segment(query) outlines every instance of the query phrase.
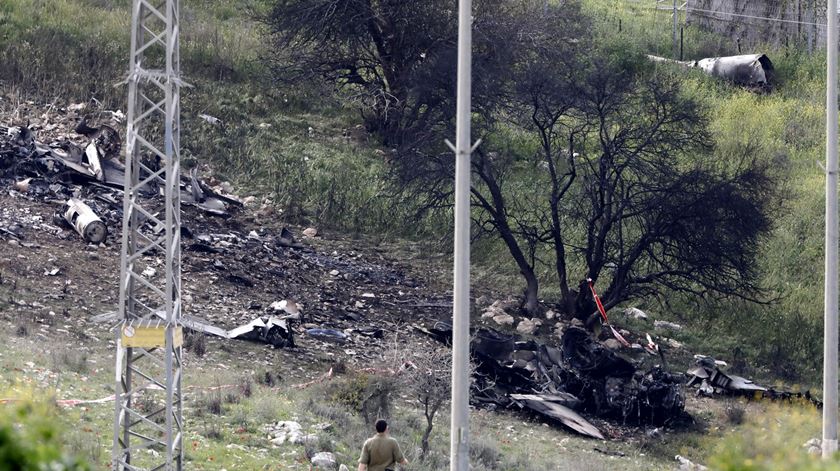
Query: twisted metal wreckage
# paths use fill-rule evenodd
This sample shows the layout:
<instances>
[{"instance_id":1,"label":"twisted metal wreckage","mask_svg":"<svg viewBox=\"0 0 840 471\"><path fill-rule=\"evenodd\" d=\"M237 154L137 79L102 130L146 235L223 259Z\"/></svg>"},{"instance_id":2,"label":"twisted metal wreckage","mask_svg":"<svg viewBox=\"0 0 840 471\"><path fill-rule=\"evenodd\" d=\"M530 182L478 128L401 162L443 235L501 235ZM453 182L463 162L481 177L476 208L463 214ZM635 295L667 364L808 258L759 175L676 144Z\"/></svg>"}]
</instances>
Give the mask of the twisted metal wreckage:
<instances>
[{"instance_id":1,"label":"twisted metal wreckage","mask_svg":"<svg viewBox=\"0 0 840 471\"><path fill-rule=\"evenodd\" d=\"M76 132L90 139L84 148L66 138L46 144L37 141L33 132L25 126L0 126L0 181L9 179L16 191L45 198L54 203L61 204L54 219L57 224L63 224L75 230L86 242L96 244L104 243L108 234L108 226L118 227L122 217L122 196L126 169L119 159L121 137L116 130L106 125L93 129L83 119L76 128ZM296 303L282 300L271 307L277 315L262 316L231 330L224 330L200 319L186 316L183 320L185 327L195 331L228 339L246 339L269 343L276 347L294 346L293 332L288 322L300 319L300 312ZM217 193L197 177L195 170L188 176L182 176L180 184L182 204L192 206L214 216L228 217L228 206L241 207L241 202ZM302 248L289 231L284 229L277 240L276 245L291 248ZM162 198L154 179L149 178L141 197L151 199ZM141 174L141 181L156 168L159 162L147 161ZM116 313L109 313L93 319L100 322L116 321ZM10 228L0 228L5 234L16 239L20 236ZM194 249L200 250L204 247L200 235ZM150 228L153 233L164 228Z\"/></svg>"},{"instance_id":2,"label":"twisted metal wreckage","mask_svg":"<svg viewBox=\"0 0 840 471\"><path fill-rule=\"evenodd\" d=\"M580 327L570 326L564 331L559 348L532 340L520 341L513 336L488 328L477 329L471 343L471 351L476 364L476 376L473 386L472 400L479 407L522 407L553 419L584 435L604 440L602 432L576 412L585 412L599 417L617 420L627 424L665 424L684 416L683 375L669 373L658 365L642 371L632 362L596 341L588 331ZM445 322L438 322L430 328L415 326L418 330L444 343L451 342L451 326Z\"/></svg>"}]
</instances>

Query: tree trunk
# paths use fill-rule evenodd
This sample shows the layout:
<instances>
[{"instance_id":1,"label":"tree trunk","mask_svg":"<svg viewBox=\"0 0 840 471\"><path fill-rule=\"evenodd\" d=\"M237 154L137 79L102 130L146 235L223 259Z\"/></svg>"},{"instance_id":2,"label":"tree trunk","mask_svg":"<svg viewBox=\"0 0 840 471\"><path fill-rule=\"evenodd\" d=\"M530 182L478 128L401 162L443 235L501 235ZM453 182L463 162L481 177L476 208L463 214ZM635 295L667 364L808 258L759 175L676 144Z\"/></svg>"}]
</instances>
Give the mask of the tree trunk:
<instances>
[{"instance_id":1,"label":"tree trunk","mask_svg":"<svg viewBox=\"0 0 840 471\"><path fill-rule=\"evenodd\" d=\"M523 304L523 308L529 315L534 316L537 312L539 306L538 293L538 281L533 270L528 266L526 270L522 270L522 274L526 281L525 297Z\"/></svg>"},{"instance_id":2,"label":"tree trunk","mask_svg":"<svg viewBox=\"0 0 840 471\"><path fill-rule=\"evenodd\" d=\"M477 167L477 173L485 183L490 193L492 203L480 196L479 203L493 216L494 224L526 282L525 299L522 307L529 315L533 316L537 313L539 284L533 268L529 263L514 234L506 214L507 210L501 188L491 173L486 170L484 159L484 155L479 153L481 161Z\"/></svg>"},{"instance_id":3,"label":"tree trunk","mask_svg":"<svg viewBox=\"0 0 840 471\"><path fill-rule=\"evenodd\" d=\"M428 452L430 444L429 443L430 436L432 432L433 426L432 421L428 421L427 426L421 439L421 450L420 459L423 460Z\"/></svg>"}]
</instances>

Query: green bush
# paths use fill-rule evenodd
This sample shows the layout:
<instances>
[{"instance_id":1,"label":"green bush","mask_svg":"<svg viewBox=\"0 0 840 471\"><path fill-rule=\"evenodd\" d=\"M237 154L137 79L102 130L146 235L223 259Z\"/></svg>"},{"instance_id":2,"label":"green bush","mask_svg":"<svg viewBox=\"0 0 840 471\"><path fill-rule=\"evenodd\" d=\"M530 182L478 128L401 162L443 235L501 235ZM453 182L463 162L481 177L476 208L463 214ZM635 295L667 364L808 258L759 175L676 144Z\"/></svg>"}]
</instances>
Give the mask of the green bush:
<instances>
[{"instance_id":1,"label":"green bush","mask_svg":"<svg viewBox=\"0 0 840 471\"><path fill-rule=\"evenodd\" d=\"M823 461L819 455L809 454L804 443L820 434L820 413L812 407L804 406L800 408L787 404L769 405L764 413L749 417L745 427L735 429L720 441L715 451L706 464L713 471L840 471L840 462L837 458Z\"/></svg>"},{"instance_id":2,"label":"green bush","mask_svg":"<svg viewBox=\"0 0 840 471\"><path fill-rule=\"evenodd\" d=\"M93 469L82 460L64 451L63 434L61 429L57 424L55 408L45 403L22 401L3 405L0 411L0 471L42 471L46 470L65 471L81 471Z\"/></svg>"}]
</instances>

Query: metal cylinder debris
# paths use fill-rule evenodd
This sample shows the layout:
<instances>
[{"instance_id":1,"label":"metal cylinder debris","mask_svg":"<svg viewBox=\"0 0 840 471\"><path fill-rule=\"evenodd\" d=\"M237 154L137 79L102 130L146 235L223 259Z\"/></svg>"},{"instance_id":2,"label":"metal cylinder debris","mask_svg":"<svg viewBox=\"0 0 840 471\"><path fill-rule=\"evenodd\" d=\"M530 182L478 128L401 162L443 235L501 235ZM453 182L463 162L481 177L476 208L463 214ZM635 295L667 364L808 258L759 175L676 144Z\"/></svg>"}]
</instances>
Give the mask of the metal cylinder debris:
<instances>
[{"instance_id":1,"label":"metal cylinder debris","mask_svg":"<svg viewBox=\"0 0 840 471\"><path fill-rule=\"evenodd\" d=\"M96 244L104 242L107 236L107 228L103 221L97 216L89 206L82 201L76 198L71 198L65 203L64 216L65 220L87 241Z\"/></svg>"}]
</instances>

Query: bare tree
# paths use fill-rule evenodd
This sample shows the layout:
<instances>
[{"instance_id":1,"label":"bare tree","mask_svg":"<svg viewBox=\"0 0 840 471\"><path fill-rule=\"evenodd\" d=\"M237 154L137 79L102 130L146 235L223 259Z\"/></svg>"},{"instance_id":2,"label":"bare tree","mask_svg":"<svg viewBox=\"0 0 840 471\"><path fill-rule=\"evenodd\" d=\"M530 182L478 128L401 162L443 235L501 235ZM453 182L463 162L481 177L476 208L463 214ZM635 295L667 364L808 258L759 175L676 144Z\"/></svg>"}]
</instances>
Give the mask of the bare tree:
<instances>
[{"instance_id":1,"label":"bare tree","mask_svg":"<svg viewBox=\"0 0 840 471\"><path fill-rule=\"evenodd\" d=\"M395 368L391 367L395 372L399 382L422 409L426 424L421 440L421 459L425 456L430 447L430 441L434 426L434 420L438 412L449 403L451 396L451 351L443 346L430 344L408 351L396 348L386 356L399 365Z\"/></svg>"},{"instance_id":2,"label":"bare tree","mask_svg":"<svg viewBox=\"0 0 840 471\"><path fill-rule=\"evenodd\" d=\"M574 290L571 278L600 280L607 286L601 297L608 308L626 299L669 291L729 295L755 300L761 292L753 262L761 237L770 229L770 211L773 206L773 179L767 168L749 147L723 161L714 159L705 113L694 101L682 94L674 79L639 65L631 59L613 56L579 62L575 73L549 75L538 73L552 61L550 52L525 65L515 87L514 121L534 137L533 153L479 152L474 169L483 184L473 188L474 198L507 246L527 282L525 309L532 311L536 305L537 282L534 270L541 244L549 248L561 294L561 302L569 311L581 311L589 294L585 289ZM527 178L535 188L506 190L504 186ZM582 318L591 312L576 312Z\"/></svg>"}]
</instances>

